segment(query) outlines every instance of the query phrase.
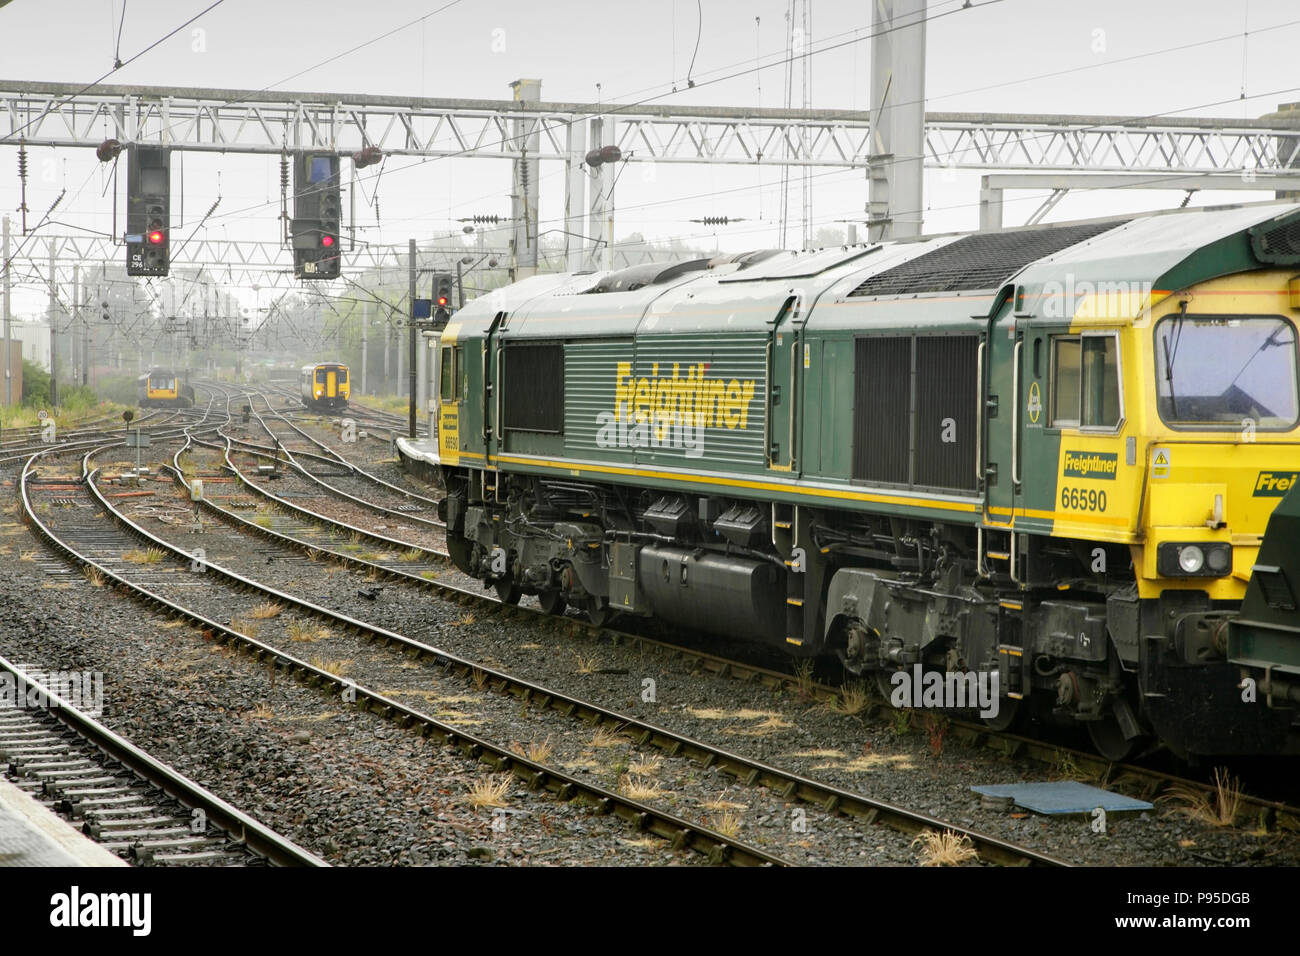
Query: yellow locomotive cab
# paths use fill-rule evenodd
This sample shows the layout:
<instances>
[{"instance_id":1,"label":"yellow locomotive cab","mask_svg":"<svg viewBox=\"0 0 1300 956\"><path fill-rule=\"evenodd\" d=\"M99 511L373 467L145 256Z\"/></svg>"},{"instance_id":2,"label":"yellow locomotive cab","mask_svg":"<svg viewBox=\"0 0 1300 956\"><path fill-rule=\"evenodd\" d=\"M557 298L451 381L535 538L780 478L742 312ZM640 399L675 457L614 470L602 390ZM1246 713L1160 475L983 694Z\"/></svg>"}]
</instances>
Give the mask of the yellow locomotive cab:
<instances>
[{"instance_id":1,"label":"yellow locomotive cab","mask_svg":"<svg viewBox=\"0 0 1300 956\"><path fill-rule=\"evenodd\" d=\"M304 366L301 372L301 399L306 407L321 409L338 409L346 406L350 395L349 371L347 366L340 363L321 363L313 365Z\"/></svg>"}]
</instances>

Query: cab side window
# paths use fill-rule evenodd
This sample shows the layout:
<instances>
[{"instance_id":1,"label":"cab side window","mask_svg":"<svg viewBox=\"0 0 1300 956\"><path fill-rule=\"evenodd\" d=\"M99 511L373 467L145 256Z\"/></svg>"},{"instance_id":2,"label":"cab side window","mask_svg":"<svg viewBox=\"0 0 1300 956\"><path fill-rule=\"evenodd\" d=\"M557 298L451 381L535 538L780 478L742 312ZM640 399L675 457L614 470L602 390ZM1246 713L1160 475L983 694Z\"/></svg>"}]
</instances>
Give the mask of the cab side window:
<instances>
[{"instance_id":1,"label":"cab side window","mask_svg":"<svg viewBox=\"0 0 1300 956\"><path fill-rule=\"evenodd\" d=\"M1052 340L1052 401L1051 426L1071 428L1115 428L1122 419L1117 338L1113 333L1073 336L1054 336Z\"/></svg>"},{"instance_id":2,"label":"cab side window","mask_svg":"<svg viewBox=\"0 0 1300 956\"><path fill-rule=\"evenodd\" d=\"M445 402L454 402L458 400L459 380L462 371L460 357L461 347L443 347L440 351L440 361L439 390L441 400Z\"/></svg>"}]
</instances>

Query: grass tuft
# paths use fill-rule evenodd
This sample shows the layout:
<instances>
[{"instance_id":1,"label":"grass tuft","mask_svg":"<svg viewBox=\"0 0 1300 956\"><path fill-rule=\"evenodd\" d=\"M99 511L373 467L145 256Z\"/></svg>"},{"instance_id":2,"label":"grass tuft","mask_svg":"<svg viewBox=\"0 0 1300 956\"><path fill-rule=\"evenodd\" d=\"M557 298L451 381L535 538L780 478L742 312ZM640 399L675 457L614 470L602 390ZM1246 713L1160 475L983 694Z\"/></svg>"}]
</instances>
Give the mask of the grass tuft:
<instances>
[{"instance_id":1,"label":"grass tuft","mask_svg":"<svg viewBox=\"0 0 1300 956\"><path fill-rule=\"evenodd\" d=\"M307 621L294 620L290 623L285 631L291 642L310 643L330 637L332 633L326 628Z\"/></svg>"},{"instance_id":2,"label":"grass tuft","mask_svg":"<svg viewBox=\"0 0 1300 956\"><path fill-rule=\"evenodd\" d=\"M509 775L494 777L480 778L469 786L469 791L466 801L475 808L504 807L508 804L505 798L514 779Z\"/></svg>"},{"instance_id":3,"label":"grass tuft","mask_svg":"<svg viewBox=\"0 0 1300 956\"><path fill-rule=\"evenodd\" d=\"M737 837L742 827L742 818L740 814L731 810L727 810L714 815L710 821L713 829L724 837L731 838Z\"/></svg>"},{"instance_id":4,"label":"grass tuft","mask_svg":"<svg viewBox=\"0 0 1300 956\"><path fill-rule=\"evenodd\" d=\"M657 799L662 797L665 791L654 781L638 777L628 773L621 777L619 783L619 792L631 799L641 801Z\"/></svg>"},{"instance_id":5,"label":"grass tuft","mask_svg":"<svg viewBox=\"0 0 1300 956\"><path fill-rule=\"evenodd\" d=\"M590 746L600 748L617 746L628 741L622 733L622 725L601 725L596 730L590 742Z\"/></svg>"},{"instance_id":6,"label":"grass tuft","mask_svg":"<svg viewBox=\"0 0 1300 956\"><path fill-rule=\"evenodd\" d=\"M851 681L841 686L839 693L826 705L830 710L836 713L848 716L854 716L860 714L870 705L871 699L869 691L864 683L856 681Z\"/></svg>"},{"instance_id":7,"label":"grass tuft","mask_svg":"<svg viewBox=\"0 0 1300 956\"><path fill-rule=\"evenodd\" d=\"M919 861L922 867L947 866L956 866L978 856L969 837L950 830L939 832L927 829L922 831L912 842L913 847L920 843Z\"/></svg>"},{"instance_id":8,"label":"grass tuft","mask_svg":"<svg viewBox=\"0 0 1300 956\"><path fill-rule=\"evenodd\" d=\"M254 619L261 620L268 620L277 617L282 613L283 609L282 605L274 602L265 602L256 606L249 612L249 616Z\"/></svg>"},{"instance_id":9,"label":"grass tuft","mask_svg":"<svg viewBox=\"0 0 1300 956\"><path fill-rule=\"evenodd\" d=\"M1185 785L1174 785L1160 799L1175 805L1175 809L1191 819L1213 827L1229 827L1234 825L1241 811L1243 792L1240 780L1231 776L1223 767L1215 768L1213 790L1208 793Z\"/></svg>"}]
</instances>

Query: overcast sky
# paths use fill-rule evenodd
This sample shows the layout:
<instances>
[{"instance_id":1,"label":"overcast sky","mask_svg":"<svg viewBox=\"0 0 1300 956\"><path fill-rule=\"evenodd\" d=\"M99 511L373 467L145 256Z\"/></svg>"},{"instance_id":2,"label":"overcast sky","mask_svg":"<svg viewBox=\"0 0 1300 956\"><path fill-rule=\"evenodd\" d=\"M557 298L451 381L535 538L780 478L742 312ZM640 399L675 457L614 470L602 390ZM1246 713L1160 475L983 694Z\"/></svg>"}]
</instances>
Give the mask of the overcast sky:
<instances>
[{"instance_id":1,"label":"overcast sky","mask_svg":"<svg viewBox=\"0 0 1300 956\"><path fill-rule=\"evenodd\" d=\"M785 48L787 0L701 0L702 29L695 0L509 0L453 2L224 0L194 24L107 78L109 83L507 99L512 79L540 78L543 100L619 102L650 97L667 104L780 106L784 96L783 66L716 83L704 83ZM927 90L930 111L1259 116L1300 97L1295 51L1300 44L1300 6L1292 0L1009 0L960 11L961 0L931 0L928 29ZM0 8L0 80L88 83L111 69L115 53L125 61L207 6L213 0L124 0L95 0L15 0ZM780 191L776 168L671 166L648 182L633 169L618 183L616 236L677 237L731 251L775 245ZM395 244L456 231L459 216L508 212L509 168L505 161L441 160L386 173L379 185L381 219L365 208L358 217L371 241ZM184 159L185 215L194 222L220 193L223 202L207 228L212 236L277 239L278 165L273 157L190 155ZM32 149L28 204L38 219L63 187L69 192L57 212L62 228L110 232L112 189L90 150ZM869 43L864 40L812 57L811 106L865 110L869 100ZM927 232L973 229L977 225L979 172L929 170L926 175ZM866 178L863 170L815 170L811 230L864 216ZM869 34L870 0L810 0L812 45ZM1073 193L1055 209L1052 221L1179 204L1182 193ZM0 145L0 211L14 211L19 203L15 148ZM542 219L562 214L563 166L550 162L542 165ZM1043 194L1008 194L1007 224L1023 223ZM716 230L688 222L704 216L744 217L748 222ZM1238 200L1245 194L1204 193L1193 204ZM406 24L412 24L355 52L337 55ZM799 204L796 172L789 202L796 218ZM692 58L696 90L685 89Z\"/></svg>"}]
</instances>

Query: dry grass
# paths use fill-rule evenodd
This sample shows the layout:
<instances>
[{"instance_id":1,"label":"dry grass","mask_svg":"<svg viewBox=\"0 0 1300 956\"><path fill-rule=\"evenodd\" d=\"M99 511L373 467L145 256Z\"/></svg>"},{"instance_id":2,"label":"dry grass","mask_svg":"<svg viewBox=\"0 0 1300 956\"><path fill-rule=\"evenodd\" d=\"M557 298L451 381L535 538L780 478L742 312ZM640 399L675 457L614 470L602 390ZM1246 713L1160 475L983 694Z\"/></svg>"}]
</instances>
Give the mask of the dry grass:
<instances>
[{"instance_id":1,"label":"dry grass","mask_svg":"<svg viewBox=\"0 0 1300 956\"><path fill-rule=\"evenodd\" d=\"M34 550L21 551L19 556L21 561L35 561L41 552Z\"/></svg>"},{"instance_id":2,"label":"dry grass","mask_svg":"<svg viewBox=\"0 0 1300 956\"><path fill-rule=\"evenodd\" d=\"M638 756L628 765L628 774L639 777L651 777L656 775L661 771L663 763L662 758L658 756Z\"/></svg>"},{"instance_id":3,"label":"dry grass","mask_svg":"<svg viewBox=\"0 0 1300 956\"><path fill-rule=\"evenodd\" d=\"M526 752L526 756L531 760L538 763L545 763L552 755L554 751L553 745L549 737L542 741L533 741L528 744Z\"/></svg>"},{"instance_id":4,"label":"dry grass","mask_svg":"<svg viewBox=\"0 0 1300 956\"><path fill-rule=\"evenodd\" d=\"M269 719L275 716L274 711L265 704L261 704L246 713L247 717L258 719Z\"/></svg>"},{"instance_id":5,"label":"dry grass","mask_svg":"<svg viewBox=\"0 0 1300 956\"><path fill-rule=\"evenodd\" d=\"M423 556L422 550L416 547L412 547L400 553L399 560L404 563L411 563L419 561Z\"/></svg>"},{"instance_id":6,"label":"dry grass","mask_svg":"<svg viewBox=\"0 0 1300 956\"><path fill-rule=\"evenodd\" d=\"M854 716L863 712L869 705L872 700L865 684L857 681L845 683L841 688L839 693L826 705L831 711L848 716Z\"/></svg>"},{"instance_id":7,"label":"dry grass","mask_svg":"<svg viewBox=\"0 0 1300 956\"><path fill-rule=\"evenodd\" d=\"M710 822L713 830L725 837L734 838L739 834L742 824L742 818L740 814L729 810L713 815Z\"/></svg>"},{"instance_id":8,"label":"dry grass","mask_svg":"<svg viewBox=\"0 0 1300 956\"><path fill-rule=\"evenodd\" d=\"M83 569L83 573L86 579L92 586L99 587L104 587L107 582L106 576L97 568L88 565Z\"/></svg>"},{"instance_id":9,"label":"dry grass","mask_svg":"<svg viewBox=\"0 0 1300 956\"><path fill-rule=\"evenodd\" d=\"M279 616L283 610L282 605L274 602L265 602L256 606L249 612L249 616L254 619L261 620L265 620L272 619Z\"/></svg>"},{"instance_id":10,"label":"dry grass","mask_svg":"<svg viewBox=\"0 0 1300 956\"><path fill-rule=\"evenodd\" d=\"M123 560L131 563L152 565L160 563L166 557L164 550L152 547L146 550L134 549L124 552L122 556Z\"/></svg>"},{"instance_id":11,"label":"dry grass","mask_svg":"<svg viewBox=\"0 0 1300 956\"><path fill-rule=\"evenodd\" d=\"M466 802L474 808L503 807L507 805L505 798L513 781L512 777L508 775L494 777L480 778L470 785Z\"/></svg>"},{"instance_id":12,"label":"dry grass","mask_svg":"<svg viewBox=\"0 0 1300 956\"><path fill-rule=\"evenodd\" d=\"M319 657L313 657L308 661L312 666L324 671L336 677L343 677L347 674L354 662L352 659L343 659L327 661Z\"/></svg>"},{"instance_id":13,"label":"dry grass","mask_svg":"<svg viewBox=\"0 0 1300 956\"><path fill-rule=\"evenodd\" d=\"M1222 767L1214 769L1214 789L1208 793L1183 785L1174 785L1159 799L1174 805L1174 809L1193 820L1214 827L1232 827L1241 811L1243 792L1240 780L1232 776Z\"/></svg>"},{"instance_id":14,"label":"dry grass","mask_svg":"<svg viewBox=\"0 0 1300 956\"><path fill-rule=\"evenodd\" d=\"M742 811L748 809L747 805L739 803L719 797L715 799L701 801L700 805L705 809L715 813L726 811Z\"/></svg>"},{"instance_id":15,"label":"dry grass","mask_svg":"<svg viewBox=\"0 0 1300 956\"><path fill-rule=\"evenodd\" d=\"M273 522L271 515L267 514L263 514L261 515L256 515L252 520L254 524L264 529L271 529Z\"/></svg>"},{"instance_id":16,"label":"dry grass","mask_svg":"<svg viewBox=\"0 0 1300 956\"><path fill-rule=\"evenodd\" d=\"M585 656L575 651L576 673L580 675L590 675L595 673L598 667L598 659L594 656Z\"/></svg>"},{"instance_id":17,"label":"dry grass","mask_svg":"<svg viewBox=\"0 0 1300 956\"><path fill-rule=\"evenodd\" d=\"M255 638L260 630L260 626L255 621L246 619L241 617L233 617L229 623L229 628L251 638Z\"/></svg>"},{"instance_id":18,"label":"dry grass","mask_svg":"<svg viewBox=\"0 0 1300 956\"><path fill-rule=\"evenodd\" d=\"M285 631L291 642L310 643L330 637L331 633L328 629L310 622L295 620L290 623Z\"/></svg>"},{"instance_id":19,"label":"dry grass","mask_svg":"<svg viewBox=\"0 0 1300 956\"><path fill-rule=\"evenodd\" d=\"M921 866L926 867L959 865L978 856L969 837L957 834L949 829L939 832L927 829L921 832L912 842L913 847L920 844L919 861Z\"/></svg>"},{"instance_id":20,"label":"dry grass","mask_svg":"<svg viewBox=\"0 0 1300 956\"><path fill-rule=\"evenodd\" d=\"M621 725L601 725L596 730L590 742L590 747L604 748L617 746L627 742L627 738L621 733Z\"/></svg>"},{"instance_id":21,"label":"dry grass","mask_svg":"<svg viewBox=\"0 0 1300 956\"><path fill-rule=\"evenodd\" d=\"M472 613L468 613L454 622L458 626L466 626L473 625L476 621L476 616Z\"/></svg>"},{"instance_id":22,"label":"dry grass","mask_svg":"<svg viewBox=\"0 0 1300 956\"><path fill-rule=\"evenodd\" d=\"M479 667L475 666L471 670L471 680L476 690L483 691L487 688L488 682L488 676L485 670Z\"/></svg>"},{"instance_id":23,"label":"dry grass","mask_svg":"<svg viewBox=\"0 0 1300 956\"><path fill-rule=\"evenodd\" d=\"M633 800L641 801L657 799L662 797L664 793L662 789L655 781L637 777L629 773L621 777L619 783L619 792Z\"/></svg>"}]
</instances>

